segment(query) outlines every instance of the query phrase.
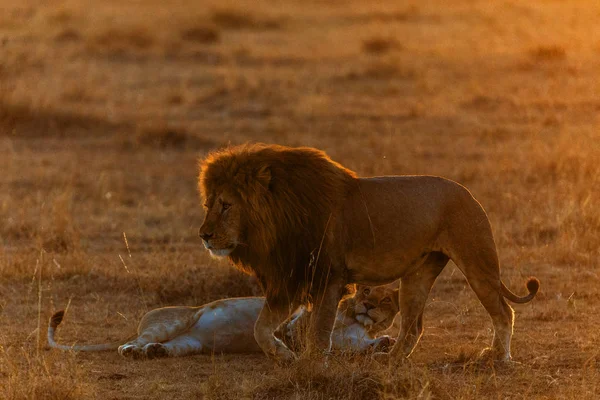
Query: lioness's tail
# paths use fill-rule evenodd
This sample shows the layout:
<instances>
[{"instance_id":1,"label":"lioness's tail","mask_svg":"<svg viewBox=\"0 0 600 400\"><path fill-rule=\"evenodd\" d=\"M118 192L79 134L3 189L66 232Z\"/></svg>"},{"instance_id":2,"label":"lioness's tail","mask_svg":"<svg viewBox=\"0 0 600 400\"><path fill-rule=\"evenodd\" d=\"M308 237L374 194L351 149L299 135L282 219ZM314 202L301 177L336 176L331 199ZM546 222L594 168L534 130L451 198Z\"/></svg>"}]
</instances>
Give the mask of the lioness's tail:
<instances>
[{"instance_id":1,"label":"lioness's tail","mask_svg":"<svg viewBox=\"0 0 600 400\"><path fill-rule=\"evenodd\" d=\"M501 282L501 293L504 297L512 302L519 304L527 303L533 299L536 295L540 287L540 283L538 279L534 277L530 277L528 280L526 285L529 292L529 294L523 297L520 297L516 295L507 288L503 282Z\"/></svg>"},{"instance_id":2,"label":"lioness's tail","mask_svg":"<svg viewBox=\"0 0 600 400\"><path fill-rule=\"evenodd\" d=\"M56 343L54 339L55 330L62 321L64 316L64 310L56 312L49 320L48 333L48 343L50 347L55 348L62 350L82 351L86 351L90 352L97 351L116 350L122 343L114 343L91 345L64 345Z\"/></svg>"}]
</instances>

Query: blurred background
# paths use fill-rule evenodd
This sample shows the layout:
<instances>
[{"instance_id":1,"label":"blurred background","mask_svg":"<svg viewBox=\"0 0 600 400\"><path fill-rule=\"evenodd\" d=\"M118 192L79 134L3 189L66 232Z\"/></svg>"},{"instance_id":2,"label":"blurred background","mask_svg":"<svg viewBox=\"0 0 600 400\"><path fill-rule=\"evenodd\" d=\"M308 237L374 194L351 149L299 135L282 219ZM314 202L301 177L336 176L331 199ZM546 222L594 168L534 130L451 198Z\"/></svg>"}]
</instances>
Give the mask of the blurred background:
<instances>
[{"instance_id":1,"label":"blurred background","mask_svg":"<svg viewBox=\"0 0 600 400\"><path fill-rule=\"evenodd\" d=\"M392 387L378 377L375 392L403 398L428 392L434 398L473 398L517 393L509 382L520 382L532 396L592 398L598 394L598 360L600 227L600 77L600 3L596 1L521 0L395 1L163 1L3 0L0 12L0 336L0 384L7 398L35 398L46 392L63 396L62 386L75 387L69 396L128 393L132 381L146 396L165 396L170 390L192 396L254 397L337 396L326 383L313 393L304 380L286 389L255 386L264 378L248 377L250 384L223 388L218 374L210 374L206 386L189 384L176 377L158 388L144 377L161 375L160 362L146 365L144 375L135 375L133 365L121 367L115 356L80 355L52 362L62 372L49 374L41 336L47 316L70 303L63 340L107 341L135 329L137 318L153 306L200 303L224 297L260 294L252 279L208 257L196 235L203 217L196 188L198 160L215 148L252 141L317 147L361 175L428 174L445 176L466 185L489 212L507 285L522 294L525 276L536 275L543 289L532 306L518 307L513 354L536 365L490 383L478 373L463 375L436 369L435 359L457 360L491 341L490 323L462 276L451 264L439 279L426 312L426 333L414 359L421 363L412 382ZM201 371L215 369L214 361L177 361ZM229 374L245 362L233 358L220 367ZM259 375L272 368L259 357Z\"/></svg>"}]
</instances>

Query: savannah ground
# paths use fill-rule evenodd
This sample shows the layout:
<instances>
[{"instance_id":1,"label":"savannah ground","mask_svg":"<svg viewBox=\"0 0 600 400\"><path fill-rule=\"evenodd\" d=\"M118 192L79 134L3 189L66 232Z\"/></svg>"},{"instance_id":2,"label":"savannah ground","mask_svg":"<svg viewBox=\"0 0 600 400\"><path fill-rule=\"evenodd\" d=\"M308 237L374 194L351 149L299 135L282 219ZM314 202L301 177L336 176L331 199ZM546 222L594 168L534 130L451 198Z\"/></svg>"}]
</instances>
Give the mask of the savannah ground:
<instances>
[{"instance_id":1,"label":"savannah ground","mask_svg":"<svg viewBox=\"0 0 600 400\"><path fill-rule=\"evenodd\" d=\"M485 398L594 399L600 397L600 133L599 129L600 99L600 4L596 1L364 1L305 2L142 1L1 1L0 24L0 398L99 398L314 399ZM428 174L444 175L467 186L489 212L499 250L504 282L521 295L527 276L540 278L542 290L531 304L517 306L512 367L473 364L473 356L491 342L491 321L459 271L450 263L436 283L425 312L425 333L411 360L393 371L362 358L333 357L327 369L309 359L288 368L276 367L262 355L218 355L147 361L127 361L112 353L77 354L47 350L45 343L46 323L52 312L69 307L58 337L63 343L112 341L130 336L145 311L164 305L197 305L224 297L261 294L251 279L208 256L196 235L203 217L196 189L197 160L213 148L250 141L316 146L361 175Z\"/></svg>"}]
</instances>

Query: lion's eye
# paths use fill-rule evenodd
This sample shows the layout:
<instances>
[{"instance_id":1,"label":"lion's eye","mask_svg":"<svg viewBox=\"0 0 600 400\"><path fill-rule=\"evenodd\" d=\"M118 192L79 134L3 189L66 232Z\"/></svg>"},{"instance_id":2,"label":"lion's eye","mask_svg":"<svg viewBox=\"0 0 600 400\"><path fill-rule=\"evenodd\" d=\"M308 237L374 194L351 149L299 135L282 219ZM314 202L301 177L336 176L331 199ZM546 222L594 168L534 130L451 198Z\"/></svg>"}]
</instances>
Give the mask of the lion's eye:
<instances>
[{"instance_id":1,"label":"lion's eye","mask_svg":"<svg viewBox=\"0 0 600 400\"><path fill-rule=\"evenodd\" d=\"M368 296L370 293L370 289L367 288L363 290L363 294Z\"/></svg>"},{"instance_id":2,"label":"lion's eye","mask_svg":"<svg viewBox=\"0 0 600 400\"><path fill-rule=\"evenodd\" d=\"M223 211L224 211L228 210L231 206L231 204L227 203L222 203L222 207Z\"/></svg>"},{"instance_id":3,"label":"lion's eye","mask_svg":"<svg viewBox=\"0 0 600 400\"><path fill-rule=\"evenodd\" d=\"M387 304L391 303L391 298L387 297L385 298L380 302L383 304Z\"/></svg>"}]
</instances>

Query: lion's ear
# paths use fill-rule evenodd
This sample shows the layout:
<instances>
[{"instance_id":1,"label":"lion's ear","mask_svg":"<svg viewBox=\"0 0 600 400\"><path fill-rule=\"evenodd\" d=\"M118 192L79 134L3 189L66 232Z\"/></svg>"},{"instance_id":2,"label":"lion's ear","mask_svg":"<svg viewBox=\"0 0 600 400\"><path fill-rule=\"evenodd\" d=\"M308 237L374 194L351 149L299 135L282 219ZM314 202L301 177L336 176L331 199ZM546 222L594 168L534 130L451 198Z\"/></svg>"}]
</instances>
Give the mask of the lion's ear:
<instances>
[{"instance_id":1,"label":"lion's ear","mask_svg":"<svg viewBox=\"0 0 600 400\"><path fill-rule=\"evenodd\" d=\"M257 172L256 177L257 180L264 188L269 189L272 177L271 171L270 167L265 165L260 168Z\"/></svg>"}]
</instances>

